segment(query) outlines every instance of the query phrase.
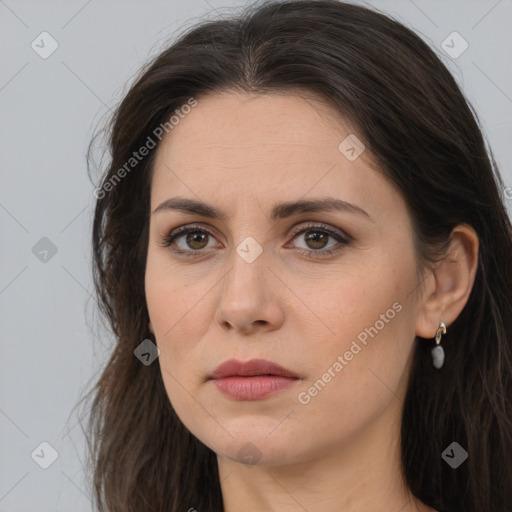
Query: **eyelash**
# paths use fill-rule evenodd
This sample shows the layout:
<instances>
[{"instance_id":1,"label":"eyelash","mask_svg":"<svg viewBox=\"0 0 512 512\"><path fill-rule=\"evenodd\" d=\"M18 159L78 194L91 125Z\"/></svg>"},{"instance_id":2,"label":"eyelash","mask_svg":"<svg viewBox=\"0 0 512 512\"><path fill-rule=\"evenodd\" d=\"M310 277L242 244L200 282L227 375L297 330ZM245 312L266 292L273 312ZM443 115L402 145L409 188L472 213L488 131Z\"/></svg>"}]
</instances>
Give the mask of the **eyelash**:
<instances>
[{"instance_id":1,"label":"eyelash","mask_svg":"<svg viewBox=\"0 0 512 512\"><path fill-rule=\"evenodd\" d=\"M337 248L332 249L315 250L299 249L301 254L311 258L323 258L340 252L344 247L350 243L350 237L344 238L338 233L321 224L303 227L303 229L296 231L291 235L293 240L302 234L310 231L324 233L335 239L339 243ZM180 236L192 233L204 233L215 239L213 234L208 230L197 225L187 225L179 228L167 235L159 245L163 247L170 247L173 242ZM191 257L205 254L205 250L193 250L171 249L172 252L183 255L186 257Z\"/></svg>"}]
</instances>

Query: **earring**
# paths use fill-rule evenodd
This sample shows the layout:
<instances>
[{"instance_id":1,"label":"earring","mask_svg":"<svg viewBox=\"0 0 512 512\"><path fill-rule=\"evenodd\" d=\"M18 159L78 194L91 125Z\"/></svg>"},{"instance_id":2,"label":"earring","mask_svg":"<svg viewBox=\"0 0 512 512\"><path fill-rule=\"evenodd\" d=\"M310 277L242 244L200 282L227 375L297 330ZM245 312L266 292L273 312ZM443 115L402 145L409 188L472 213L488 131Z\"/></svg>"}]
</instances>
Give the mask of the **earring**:
<instances>
[{"instance_id":1,"label":"earring","mask_svg":"<svg viewBox=\"0 0 512 512\"><path fill-rule=\"evenodd\" d=\"M443 366L445 358L444 348L440 344L442 334L446 334L446 327L445 323L441 321L435 337L436 345L431 351L432 361L433 365L436 369L440 369Z\"/></svg>"}]
</instances>

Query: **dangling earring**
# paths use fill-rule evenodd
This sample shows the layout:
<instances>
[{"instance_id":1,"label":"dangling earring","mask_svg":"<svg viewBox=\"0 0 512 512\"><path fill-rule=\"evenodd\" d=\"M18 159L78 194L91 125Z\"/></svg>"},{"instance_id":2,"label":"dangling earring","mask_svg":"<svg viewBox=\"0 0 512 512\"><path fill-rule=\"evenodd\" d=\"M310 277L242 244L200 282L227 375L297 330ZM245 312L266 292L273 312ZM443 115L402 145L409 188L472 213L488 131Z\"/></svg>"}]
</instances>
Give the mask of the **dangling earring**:
<instances>
[{"instance_id":1,"label":"dangling earring","mask_svg":"<svg viewBox=\"0 0 512 512\"><path fill-rule=\"evenodd\" d=\"M432 361L433 365L436 369L440 369L443 366L445 357L444 349L440 344L442 334L446 334L446 327L445 323L441 321L435 337L436 345L431 351Z\"/></svg>"}]
</instances>

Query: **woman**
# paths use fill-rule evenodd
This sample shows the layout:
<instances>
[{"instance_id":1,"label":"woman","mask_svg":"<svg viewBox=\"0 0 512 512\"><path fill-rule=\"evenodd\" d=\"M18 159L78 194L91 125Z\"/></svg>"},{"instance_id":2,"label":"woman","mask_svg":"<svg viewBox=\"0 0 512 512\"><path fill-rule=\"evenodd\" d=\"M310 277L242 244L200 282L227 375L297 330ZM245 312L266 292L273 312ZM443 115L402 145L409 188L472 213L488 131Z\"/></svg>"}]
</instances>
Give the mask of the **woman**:
<instances>
[{"instance_id":1,"label":"woman","mask_svg":"<svg viewBox=\"0 0 512 512\"><path fill-rule=\"evenodd\" d=\"M124 98L113 119L110 144L112 158L98 189L93 231L95 283L100 302L117 339L115 349L95 387L90 419L91 463L96 500L100 511L425 511L506 512L512 497L511 355L512 329L512 229L503 201L504 186L469 105L445 66L418 36L391 18L366 8L329 0L310 1L290 0L255 6L236 18L205 22L191 29L145 68Z\"/></svg>"}]
</instances>

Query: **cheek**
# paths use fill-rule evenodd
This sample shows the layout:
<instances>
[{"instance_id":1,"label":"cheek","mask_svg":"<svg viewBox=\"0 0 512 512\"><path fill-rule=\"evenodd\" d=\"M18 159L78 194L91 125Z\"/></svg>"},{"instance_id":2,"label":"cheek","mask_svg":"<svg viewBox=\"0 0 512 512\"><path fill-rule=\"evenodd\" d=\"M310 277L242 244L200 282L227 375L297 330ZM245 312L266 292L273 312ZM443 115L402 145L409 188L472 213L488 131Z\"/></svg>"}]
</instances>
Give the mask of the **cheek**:
<instances>
[{"instance_id":1,"label":"cheek","mask_svg":"<svg viewBox=\"0 0 512 512\"><path fill-rule=\"evenodd\" d=\"M179 322L186 320L187 314L199 299L199 292L184 272L177 271L170 263L170 259L160 250L149 248L145 276L145 291L147 307L157 338L165 338L177 327Z\"/></svg>"},{"instance_id":2,"label":"cheek","mask_svg":"<svg viewBox=\"0 0 512 512\"><path fill-rule=\"evenodd\" d=\"M182 277L166 268L165 263L159 255L154 256L150 249L148 256L145 278L145 291L147 308L152 324L157 345L161 351L160 360L164 382L170 377L164 370L173 375L176 371L175 364L183 358L179 347L184 345L178 342L183 335L183 324L187 322L187 315L193 307L193 298L189 296L190 288Z\"/></svg>"},{"instance_id":3,"label":"cheek","mask_svg":"<svg viewBox=\"0 0 512 512\"><path fill-rule=\"evenodd\" d=\"M397 391L404 376L414 344L414 313L410 295L410 288L415 276L413 263L408 257L394 260L388 255L387 259L381 256L378 264L365 266L361 271L353 272L348 278L339 280L335 286L330 287L319 316L329 325L330 332L326 330L321 345L317 345L311 355L315 363L305 387L306 395L305 400L324 402L324 407L330 401L349 405L360 411L369 410L390 399Z\"/></svg>"},{"instance_id":4,"label":"cheek","mask_svg":"<svg viewBox=\"0 0 512 512\"><path fill-rule=\"evenodd\" d=\"M163 378L169 395L171 399L180 393L180 385L191 390L198 380L204 378L200 370L208 367L202 363L204 356L199 345L211 320L211 312L208 308L208 292L212 287L211 283L197 278L177 269L171 265L165 255L155 254L149 250L145 278L145 288L147 308L155 334L156 343L161 352L159 360Z\"/></svg>"},{"instance_id":5,"label":"cheek","mask_svg":"<svg viewBox=\"0 0 512 512\"><path fill-rule=\"evenodd\" d=\"M333 440L350 436L380 416L390 407L399 406L405 387L409 357L413 342L408 340L408 326L406 308L396 311L387 301L383 301L384 308L375 307L374 314L369 314L367 307L357 321L339 323L340 334L335 341L325 345L322 351L310 351L310 357L315 360L315 365L296 398L299 407L297 411L305 429L320 427ZM389 322L380 319L381 312Z\"/></svg>"},{"instance_id":6,"label":"cheek","mask_svg":"<svg viewBox=\"0 0 512 512\"><path fill-rule=\"evenodd\" d=\"M196 333L190 329L194 320L194 305L198 300L188 284L179 282L180 278L176 276L166 277L164 273L150 271L146 274L146 298L148 310L155 334L156 343L160 351L159 362L161 374L166 392L170 402L183 423L189 428L193 427L187 419L202 415L201 411L196 409L196 403L187 390L192 390L196 384L197 370L194 366L194 358L190 352L194 350Z\"/></svg>"}]
</instances>

